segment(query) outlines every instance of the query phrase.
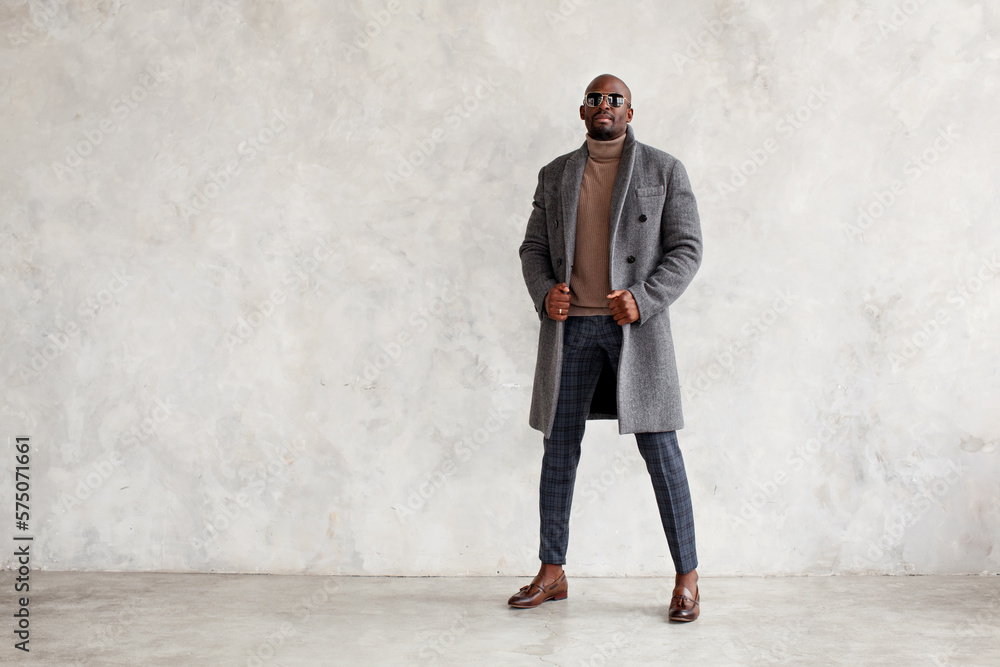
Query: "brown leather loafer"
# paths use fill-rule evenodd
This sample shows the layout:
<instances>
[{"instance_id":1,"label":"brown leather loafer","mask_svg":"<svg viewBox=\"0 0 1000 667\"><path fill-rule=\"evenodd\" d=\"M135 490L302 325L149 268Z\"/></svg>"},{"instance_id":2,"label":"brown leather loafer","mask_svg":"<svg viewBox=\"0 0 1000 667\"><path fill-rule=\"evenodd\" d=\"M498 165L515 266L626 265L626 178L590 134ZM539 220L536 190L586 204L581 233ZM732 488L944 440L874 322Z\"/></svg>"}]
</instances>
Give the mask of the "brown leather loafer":
<instances>
[{"instance_id":1,"label":"brown leather loafer","mask_svg":"<svg viewBox=\"0 0 1000 667\"><path fill-rule=\"evenodd\" d=\"M689 590L684 586L679 593L675 590L669 606L668 619L672 621L685 622L690 622L696 620L700 614L700 587L698 588L696 596L692 597Z\"/></svg>"},{"instance_id":2,"label":"brown leather loafer","mask_svg":"<svg viewBox=\"0 0 1000 667\"><path fill-rule=\"evenodd\" d=\"M562 600L568 597L568 585L564 571L557 580L546 586L542 585L541 575L537 575L528 586L523 587L509 599L508 603L511 607L520 608L534 608L549 600Z\"/></svg>"}]
</instances>

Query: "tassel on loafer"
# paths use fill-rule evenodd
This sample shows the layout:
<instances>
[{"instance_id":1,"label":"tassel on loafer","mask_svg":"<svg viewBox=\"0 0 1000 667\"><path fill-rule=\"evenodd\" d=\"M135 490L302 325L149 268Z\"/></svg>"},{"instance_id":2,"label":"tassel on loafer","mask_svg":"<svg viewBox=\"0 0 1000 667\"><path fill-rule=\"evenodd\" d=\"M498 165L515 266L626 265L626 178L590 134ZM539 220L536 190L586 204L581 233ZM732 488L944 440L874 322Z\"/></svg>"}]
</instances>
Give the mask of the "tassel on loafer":
<instances>
[{"instance_id":1,"label":"tassel on loafer","mask_svg":"<svg viewBox=\"0 0 1000 667\"><path fill-rule=\"evenodd\" d=\"M562 600L568 597L568 586L565 573L562 573L558 579L546 586L542 585L541 575L537 575L528 586L523 587L509 599L508 604L515 608L534 608L549 600Z\"/></svg>"},{"instance_id":2,"label":"tassel on loafer","mask_svg":"<svg viewBox=\"0 0 1000 667\"><path fill-rule=\"evenodd\" d=\"M685 586L680 593L675 592L670 602L668 615L668 619L672 621L685 622L690 622L696 620L700 614L700 587L698 587L696 596L692 597L688 589ZM690 608L686 605L690 602Z\"/></svg>"}]
</instances>

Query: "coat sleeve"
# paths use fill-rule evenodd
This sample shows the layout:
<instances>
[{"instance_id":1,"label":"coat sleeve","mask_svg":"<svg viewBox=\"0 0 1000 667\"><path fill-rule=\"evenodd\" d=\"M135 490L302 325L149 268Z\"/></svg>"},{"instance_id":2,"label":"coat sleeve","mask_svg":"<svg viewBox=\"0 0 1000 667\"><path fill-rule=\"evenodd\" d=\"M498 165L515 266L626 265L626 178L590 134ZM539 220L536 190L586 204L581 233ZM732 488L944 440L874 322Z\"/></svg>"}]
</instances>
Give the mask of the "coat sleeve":
<instances>
[{"instance_id":1,"label":"coat sleeve","mask_svg":"<svg viewBox=\"0 0 1000 667\"><path fill-rule=\"evenodd\" d=\"M644 280L628 288L635 300L639 310L640 319L632 325L638 326L671 305L683 292L692 280L701 263L702 255L702 241L700 220L694 195L685 169L680 161L675 161L672 168L661 218L661 233L663 257L656 269Z\"/></svg>"},{"instance_id":2,"label":"coat sleeve","mask_svg":"<svg viewBox=\"0 0 1000 667\"><path fill-rule=\"evenodd\" d=\"M544 302L547 292L558 283L552 265L549 242L544 182L545 168L539 171L538 182L534 196L532 212L528 221L525 236L519 250L522 267L522 273L530 296L540 319L548 315L544 309Z\"/></svg>"}]
</instances>

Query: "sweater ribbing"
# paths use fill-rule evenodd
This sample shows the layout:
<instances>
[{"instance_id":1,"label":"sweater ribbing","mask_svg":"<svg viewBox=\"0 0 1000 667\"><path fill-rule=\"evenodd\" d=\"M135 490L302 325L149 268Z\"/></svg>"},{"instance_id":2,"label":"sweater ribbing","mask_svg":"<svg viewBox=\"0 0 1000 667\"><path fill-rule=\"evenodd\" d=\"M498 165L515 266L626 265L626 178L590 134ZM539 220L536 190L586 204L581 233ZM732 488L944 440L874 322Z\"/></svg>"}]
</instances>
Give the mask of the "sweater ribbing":
<instances>
[{"instance_id":1,"label":"sweater ribbing","mask_svg":"<svg viewBox=\"0 0 1000 667\"><path fill-rule=\"evenodd\" d=\"M611 198L626 135L610 141L596 141L588 135L586 139L589 153L581 183L576 224L574 257L570 280L571 300L569 316L610 315L607 296L611 290L609 269L610 249L610 212Z\"/></svg>"}]
</instances>

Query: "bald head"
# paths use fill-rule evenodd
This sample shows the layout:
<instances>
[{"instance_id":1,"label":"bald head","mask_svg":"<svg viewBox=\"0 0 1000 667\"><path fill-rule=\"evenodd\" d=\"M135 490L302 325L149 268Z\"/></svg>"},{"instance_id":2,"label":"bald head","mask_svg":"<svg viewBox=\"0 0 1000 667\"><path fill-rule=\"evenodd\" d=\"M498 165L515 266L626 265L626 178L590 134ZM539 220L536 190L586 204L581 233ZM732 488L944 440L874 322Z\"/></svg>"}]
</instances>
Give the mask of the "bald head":
<instances>
[{"instance_id":1,"label":"bald head","mask_svg":"<svg viewBox=\"0 0 1000 667\"><path fill-rule=\"evenodd\" d=\"M585 92L619 92L623 94L630 100L632 100L632 95L630 90L626 84L619 78L610 74L602 74L591 81Z\"/></svg>"}]
</instances>

